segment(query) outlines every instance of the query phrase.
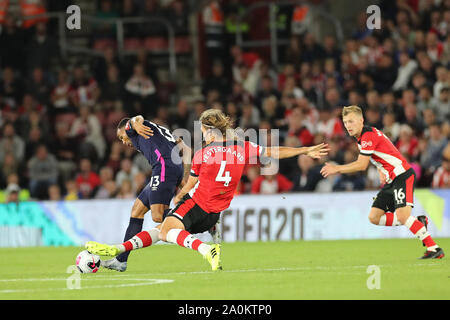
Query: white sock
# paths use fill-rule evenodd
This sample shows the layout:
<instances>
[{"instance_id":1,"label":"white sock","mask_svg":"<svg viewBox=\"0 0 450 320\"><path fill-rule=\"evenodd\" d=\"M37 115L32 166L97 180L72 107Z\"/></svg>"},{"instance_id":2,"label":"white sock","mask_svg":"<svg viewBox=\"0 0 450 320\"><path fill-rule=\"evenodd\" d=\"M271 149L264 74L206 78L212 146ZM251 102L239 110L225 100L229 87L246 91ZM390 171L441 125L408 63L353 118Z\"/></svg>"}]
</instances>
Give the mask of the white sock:
<instances>
[{"instance_id":1,"label":"white sock","mask_svg":"<svg viewBox=\"0 0 450 320\"><path fill-rule=\"evenodd\" d=\"M207 244L203 243L198 247L198 249L199 253L203 255L201 256L205 256L211 249L211 246Z\"/></svg>"},{"instance_id":2,"label":"white sock","mask_svg":"<svg viewBox=\"0 0 450 320\"><path fill-rule=\"evenodd\" d=\"M388 214L392 220L392 224L387 225L390 226L398 226L402 225L398 220L395 211L394 213L390 212L386 212L386 213L382 215L379 221L378 225L381 226L386 226L387 218Z\"/></svg>"}]
</instances>

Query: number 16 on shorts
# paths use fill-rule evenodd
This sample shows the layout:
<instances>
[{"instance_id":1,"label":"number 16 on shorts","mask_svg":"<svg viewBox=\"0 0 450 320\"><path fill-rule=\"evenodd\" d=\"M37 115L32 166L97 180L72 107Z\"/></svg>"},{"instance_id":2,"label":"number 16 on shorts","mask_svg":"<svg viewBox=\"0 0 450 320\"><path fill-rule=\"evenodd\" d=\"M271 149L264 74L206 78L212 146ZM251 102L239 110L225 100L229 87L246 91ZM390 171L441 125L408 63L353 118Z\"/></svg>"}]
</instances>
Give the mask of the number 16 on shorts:
<instances>
[{"instance_id":1,"label":"number 16 on shorts","mask_svg":"<svg viewBox=\"0 0 450 320\"><path fill-rule=\"evenodd\" d=\"M404 192L403 193L403 188L398 188L400 189L394 189L394 196L397 203L398 204L404 203L403 202L406 196Z\"/></svg>"}]
</instances>

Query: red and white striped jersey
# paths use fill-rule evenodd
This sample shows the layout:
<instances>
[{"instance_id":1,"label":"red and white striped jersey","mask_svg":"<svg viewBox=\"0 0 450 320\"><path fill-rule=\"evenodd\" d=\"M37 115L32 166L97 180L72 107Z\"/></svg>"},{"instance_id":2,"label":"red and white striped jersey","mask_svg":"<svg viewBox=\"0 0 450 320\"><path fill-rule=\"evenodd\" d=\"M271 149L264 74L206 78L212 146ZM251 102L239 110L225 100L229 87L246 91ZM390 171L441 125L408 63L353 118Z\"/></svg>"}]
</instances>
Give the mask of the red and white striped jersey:
<instances>
[{"instance_id":1,"label":"red and white striped jersey","mask_svg":"<svg viewBox=\"0 0 450 320\"><path fill-rule=\"evenodd\" d=\"M449 186L450 186L450 171L445 170L441 165L436 171L433 176L432 187L435 188L445 188Z\"/></svg>"},{"instance_id":2,"label":"red and white striped jersey","mask_svg":"<svg viewBox=\"0 0 450 320\"><path fill-rule=\"evenodd\" d=\"M189 193L194 202L206 212L211 213L218 213L228 208L232 200L244 170L245 165L258 163L258 160L265 148L248 141L225 141L223 142L213 142L196 152L193 158L191 169L191 175L199 178L198 182Z\"/></svg>"},{"instance_id":3,"label":"red and white striped jersey","mask_svg":"<svg viewBox=\"0 0 450 320\"><path fill-rule=\"evenodd\" d=\"M388 177L387 183L391 183L396 177L411 168L410 164L406 160L403 156L386 135L374 127L364 126L361 134L357 141L359 150L362 155L371 156L370 161Z\"/></svg>"}]
</instances>

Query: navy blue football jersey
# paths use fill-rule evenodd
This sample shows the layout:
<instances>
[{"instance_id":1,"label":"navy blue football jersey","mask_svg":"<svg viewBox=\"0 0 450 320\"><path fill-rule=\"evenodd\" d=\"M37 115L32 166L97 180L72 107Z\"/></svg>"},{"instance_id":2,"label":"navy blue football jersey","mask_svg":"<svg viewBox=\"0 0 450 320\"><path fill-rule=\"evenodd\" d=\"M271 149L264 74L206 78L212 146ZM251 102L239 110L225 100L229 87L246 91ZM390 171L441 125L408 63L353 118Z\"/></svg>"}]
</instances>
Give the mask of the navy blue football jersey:
<instances>
[{"instance_id":1,"label":"navy blue football jersey","mask_svg":"<svg viewBox=\"0 0 450 320\"><path fill-rule=\"evenodd\" d=\"M175 139L168 129L145 119L143 124L153 129L153 136L147 139L139 135L132 127L132 123L129 121L125 127L126 133L135 148L144 155L152 167L153 172L152 175L158 172L163 174L167 170L166 167L175 168L178 174L180 168L182 169L182 162ZM172 149L176 148L178 149L172 153Z\"/></svg>"}]
</instances>

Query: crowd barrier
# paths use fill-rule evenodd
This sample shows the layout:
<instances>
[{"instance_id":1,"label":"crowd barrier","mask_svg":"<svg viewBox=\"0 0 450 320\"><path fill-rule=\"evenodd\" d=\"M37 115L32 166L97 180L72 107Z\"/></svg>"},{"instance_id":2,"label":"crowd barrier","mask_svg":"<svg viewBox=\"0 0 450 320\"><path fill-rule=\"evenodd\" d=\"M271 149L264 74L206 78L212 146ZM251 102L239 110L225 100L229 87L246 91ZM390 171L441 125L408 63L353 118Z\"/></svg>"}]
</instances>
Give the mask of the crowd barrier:
<instances>
[{"instance_id":1,"label":"crowd barrier","mask_svg":"<svg viewBox=\"0 0 450 320\"><path fill-rule=\"evenodd\" d=\"M221 229L224 242L247 241L329 240L348 239L412 238L406 227L381 227L370 224L367 217L376 191L360 192L310 193L296 193L269 195L241 195L234 198L229 209L225 210L221 216ZM86 241L91 240L108 243L121 243L127 227L133 200L95 200L24 202L5 204L0 204L0 247L41 246L58 246L83 245ZM430 220L429 231L435 237L450 237L450 189L440 190L418 189L415 193L415 204L413 215L427 214ZM151 219L151 215L147 215L144 222L144 229L148 229L156 225ZM206 233L198 236L203 240L210 241L210 235Z\"/></svg>"}]
</instances>

